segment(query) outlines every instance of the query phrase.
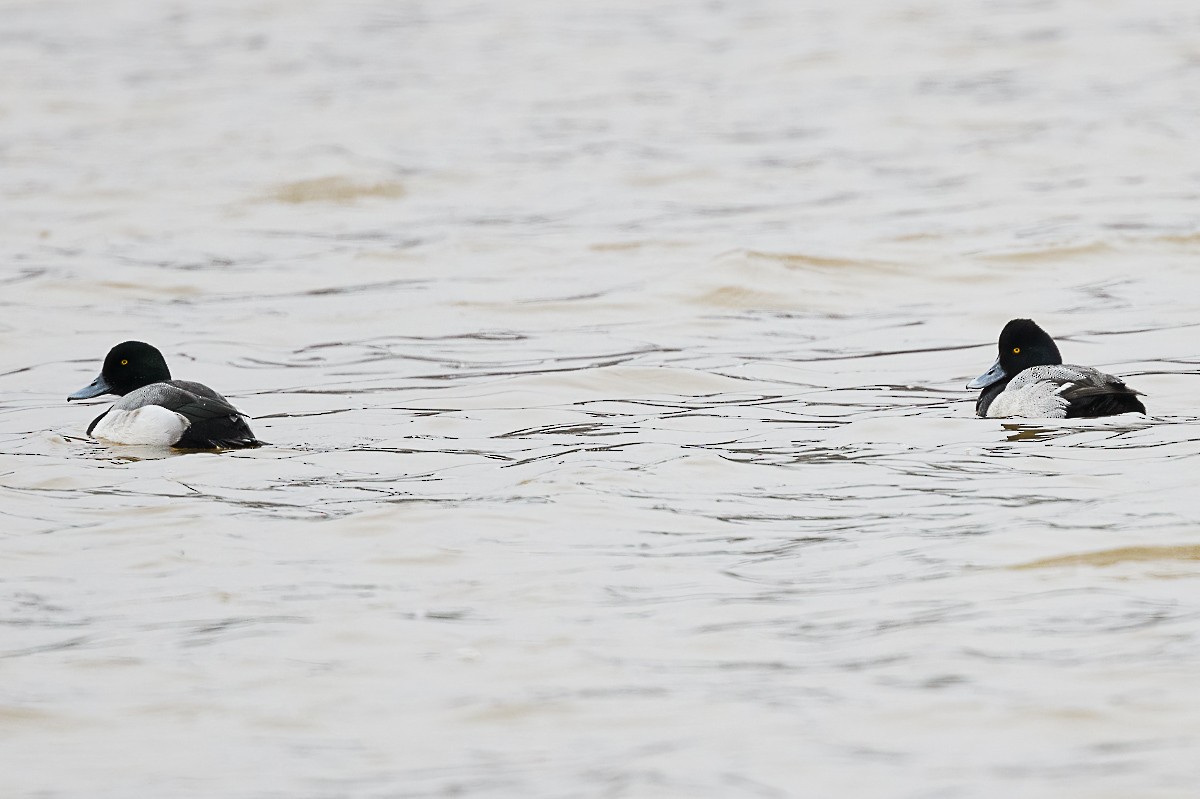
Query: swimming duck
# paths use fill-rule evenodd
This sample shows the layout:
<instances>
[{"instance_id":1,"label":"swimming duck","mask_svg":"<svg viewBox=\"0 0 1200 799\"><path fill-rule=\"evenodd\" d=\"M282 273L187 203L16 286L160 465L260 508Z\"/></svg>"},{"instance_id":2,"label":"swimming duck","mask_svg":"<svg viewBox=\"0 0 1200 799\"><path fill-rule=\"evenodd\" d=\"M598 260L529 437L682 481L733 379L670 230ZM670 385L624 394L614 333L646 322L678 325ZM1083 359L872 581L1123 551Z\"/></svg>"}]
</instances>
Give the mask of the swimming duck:
<instances>
[{"instance_id":1,"label":"swimming duck","mask_svg":"<svg viewBox=\"0 0 1200 799\"><path fill-rule=\"evenodd\" d=\"M976 405L977 416L984 417L1078 418L1107 416L1130 412L1147 413L1138 392L1128 387L1121 379L1089 367L1063 364L1061 355L1052 337L1030 319L1012 319L1003 329L999 338L999 356L990 369L967 385L968 389L982 389Z\"/></svg>"},{"instance_id":2,"label":"swimming duck","mask_svg":"<svg viewBox=\"0 0 1200 799\"><path fill-rule=\"evenodd\" d=\"M68 401L85 399L107 394L117 395L122 398L91 422L86 432L98 439L119 444L169 446L184 449L248 448L262 446L264 442L257 440L239 411L221 395L207 386L191 381L173 380L161 352L151 345L138 341L126 341L112 348L105 359L101 372L91 384L69 395Z\"/></svg>"}]
</instances>

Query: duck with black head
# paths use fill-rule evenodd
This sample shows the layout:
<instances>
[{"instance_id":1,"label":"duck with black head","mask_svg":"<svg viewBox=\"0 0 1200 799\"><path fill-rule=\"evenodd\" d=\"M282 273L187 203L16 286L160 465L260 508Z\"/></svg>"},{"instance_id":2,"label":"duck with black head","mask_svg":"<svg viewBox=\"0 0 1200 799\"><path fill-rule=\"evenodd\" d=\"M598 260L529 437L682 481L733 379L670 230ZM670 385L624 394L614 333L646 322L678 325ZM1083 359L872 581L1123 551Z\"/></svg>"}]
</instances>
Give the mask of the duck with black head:
<instances>
[{"instance_id":1,"label":"duck with black head","mask_svg":"<svg viewBox=\"0 0 1200 799\"><path fill-rule=\"evenodd\" d=\"M999 338L997 359L989 370L968 384L967 389L982 389L975 409L979 417L1077 418L1110 416L1130 412L1147 413L1137 391L1129 387L1119 378L1090 367L1064 364L1057 346L1052 337L1030 319L1013 319L1004 326Z\"/></svg>"},{"instance_id":2,"label":"duck with black head","mask_svg":"<svg viewBox=\"0 0 1200 799\"><path fill-rule=\"evenodd\" d=\"M101 372L91 384L69 395L68 402L112 394L122 397L88 426L87 433L98 439L117 444L163 446L185 449L257 448L265 443L256 438L240 412L216 391L200 383L172 379L164 357L158 349L141 341L126 341L112 348L105 359Z\"/></svg>"}]
</instances>

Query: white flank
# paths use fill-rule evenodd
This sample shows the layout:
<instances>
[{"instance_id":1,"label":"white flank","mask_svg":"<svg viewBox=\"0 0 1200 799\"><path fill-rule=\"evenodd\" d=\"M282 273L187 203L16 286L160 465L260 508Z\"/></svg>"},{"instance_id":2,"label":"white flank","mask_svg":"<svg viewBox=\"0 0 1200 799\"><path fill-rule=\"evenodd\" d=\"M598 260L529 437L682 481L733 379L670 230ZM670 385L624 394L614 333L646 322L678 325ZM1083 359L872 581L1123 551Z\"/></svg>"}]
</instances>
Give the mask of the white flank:
<instances>
[{"instance_id":1,"label":"white flank","mask_svg":"<svg viewBox=\"0 0 1200 799\"><path fill-rule=\"evenodd\" d=\"M993 418L1015 417L1036 418L1065 418L1068 403L1059 393L1072 385L1041 381L1014 388L1012 384L994 400L988 409L987 416Z\"/></svg>"},{"instance_id":2,"label":"white flank","mask_svg":"<svg viewBox=\"0 0 1200 799\"><path fill-rule=\"evenodd\" d=\"M178 442L190 424L186 417L161 406L150 405L132 410L124 410L114 407L99 422L92 431L92 437L112 443L130 445L171 446Z\"/></svg>"}]
</instances>

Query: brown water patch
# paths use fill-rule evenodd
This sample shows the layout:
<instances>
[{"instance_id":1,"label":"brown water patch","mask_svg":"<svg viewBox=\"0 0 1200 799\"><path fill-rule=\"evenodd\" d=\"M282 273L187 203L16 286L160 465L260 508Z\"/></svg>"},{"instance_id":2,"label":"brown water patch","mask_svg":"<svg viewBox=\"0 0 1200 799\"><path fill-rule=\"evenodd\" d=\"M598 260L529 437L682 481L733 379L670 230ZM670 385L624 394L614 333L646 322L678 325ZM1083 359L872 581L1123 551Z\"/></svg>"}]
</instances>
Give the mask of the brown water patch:
<instances>
[{"instance_id":1,"label":"brown water patch","mask_svg":"<svg viewBox=\"0 0 1200 799\"><path fill-rule=\"evenodd\" d=\"M188 285L154 285L146 282L111 280L109 281L101 281L97 285L101 287L135 295L160 295L180 298L201 296L203 292L199 287Z\"/></svg>"},{"instance_id":2,"label":"brown water patch","mask_svg":"<svg viewBox=\"0 0 1200 799\"><path fill-rule=\"evenodd\" d=\"M46 712L35 708L19 706L5 705L0 705L0 723L49 720L53 718L52 714Z\"/></svg>"},{"instance_id":3,"label":"brown water patch","mask_svg":"<svg viewBox=\"0 0 1200 799\"><path fill-rule=\"evenodd\" d=\"M707 292L697 297L696 301L705 305L732 308L790 308L793 304L787 303L781 303L779 296L759 291L733 286L722 286Z\"/></svg>"},{"instance_id":4,"label":"brown water patch","mask_svg":"<svg viewBox=\"0 0 1200 799\"><path fill-rule=\"evenodd\" d=\"M784 264L790 268L820 267L825 268L885 268L891 265L876 261L859 260L828 256L820 256L798 253L781 253L752 250L748 250L744 253L748 258L766 260Z\"/></svg>"},{"instance_id":5,"label":"brown water patch","mask_svg":"<svg viewBox=\"0 0 1200 799\"><path fill-rule=\"evenodd\" d=\"M652 175L636 175L628 179L629 184L633 186L647 187L660 186L688 180L698 180L711 177L713 173L712 169L698 168L675 172Z\"/></svg>"},{"instance_id":6,"label":"brown water patch","mask_svg":"<svg viewBox=\"0 0 1200 799\"><path fill-rule=\"evenodd\" d=\"M404 196L405 191L402 185L393 181L383 181L372 183L359 183L344 177L331 176L294 182L281 185L272 192L271 197L276 201L293 204L316 202L351 203L361 198L385 198L392 199Z\"/></svg>"},{"instance_id":7,"label":"brown water patch","mask_svg":"<svg viewBox=\"0 0 1200 799\"><path fill-rule=\"evenodd\" d=\"M1185 233L1181 234L1169 234L1158 237L1158 240L1164 242L1171 244L1180 244L1187 245L1200 244L1200 233Z\"/></svg>"},{"instance_id":8,"label":"brown water patch","mask_svg":"<svg viewBox=\"0 0 1200 799\"><path fill-rule=\"evenodd\" d=\"M1011 566L1012 569L1029 569L1079 565L1100 567L1116 565L1122 563L1170 560L1175 561L1200 561L1200 545L1176 545L1172 546L1136 546L1047 558Z\"/></svg>"},{"instance_id":9,"label":"brown water patch","mask_svg":"<svg viewBox=\"0 0 1200 799\"><path fill-rule=\"evenodd\" d=\"M597 252L618 252L635 250L647 247L686 246L683 242L660 241L646 240L636 240L632 241L602 242L589 245L588 249Z\"/></svg>"},{"instance_id":10,"label":"brown water patch","mask_svg":"<svg viewBox=\"0 0 1200 799\"><path fill-rule=\"evenodd\" d=\"M1055 260L1067 260L1082 256L1104 254L1113 252L1113 248L1107 244L1101 243L1095 243L1086 245L1064 246L984 254L977 256L982 261L1021 262Z\"/></svg>"},{"instance_id":11,"label":"brown water patch","mask_svg":"<svg viewBox=\"0 0 1200 799\"><path fill-rule=\"evenodd\" d=\"M563 702L512 702L499 704L467 714L463 719L470 722L509 722L526 718L548 716L561 716L571 713L571 709Z\"/></svg>"}]
</instances>

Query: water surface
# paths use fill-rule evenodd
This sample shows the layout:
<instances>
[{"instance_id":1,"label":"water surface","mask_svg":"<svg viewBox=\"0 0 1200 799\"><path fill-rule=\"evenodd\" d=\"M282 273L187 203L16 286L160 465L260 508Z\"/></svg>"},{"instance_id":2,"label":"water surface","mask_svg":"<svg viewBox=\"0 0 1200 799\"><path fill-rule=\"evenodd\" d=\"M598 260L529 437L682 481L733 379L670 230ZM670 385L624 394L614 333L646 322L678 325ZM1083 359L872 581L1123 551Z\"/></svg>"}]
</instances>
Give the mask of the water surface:
<instances>
[{"instance_id":1,"label":"water surface","mask_svg":"<svg viewBox=\"0 0 1200 799\"><path fill-rule=\"evenodd\" d=\"M1200 703L1193 685L1200 658L1195 472L1200 420L1194 409L1200 284L1199 13L1189 2L737 3L176 3L5 2L0 30L0 249L0 529L6 555L0 586L0 792L9 797L477 797L1185 797L1195 792ZM65 395L91 380L109 346L132 337L159 345L176 374L225 391L272 447L212 455L104 446L83 434L106 402L66 406ZM992 363L999 328L1014 315L1037 318L1071 361L1104 367L1145 393L1150 416L1060 423L976 420L966 382Z\"/></svg>"}]
</instances>

